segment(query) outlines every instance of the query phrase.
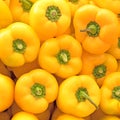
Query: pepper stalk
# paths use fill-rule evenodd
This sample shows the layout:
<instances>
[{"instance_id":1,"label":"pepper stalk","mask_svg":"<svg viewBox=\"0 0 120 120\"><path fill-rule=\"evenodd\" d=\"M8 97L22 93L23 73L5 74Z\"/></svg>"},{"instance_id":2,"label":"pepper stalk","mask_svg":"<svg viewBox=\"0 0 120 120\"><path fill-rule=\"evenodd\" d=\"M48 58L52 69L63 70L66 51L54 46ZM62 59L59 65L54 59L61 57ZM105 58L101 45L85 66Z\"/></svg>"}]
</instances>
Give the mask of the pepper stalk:
<instances>
[{"instance_id":1,"label":"pepper stalk","mask_svg":"<svg viewBox=\"0 0 120 120\"><path fill-rule=\"evenodd\" d=\"M86 88L81 88L83 87L79 88L77 89L79 90L77 90L75 95L78 101L79 102L83 102L87 99L90 103L94 105L97 110L98 108L98 106L94 103L90 97L89 98L88 92Z\"/></svg>"},{"instance_id":2,"label":"pepper stalk","mask_svg":"<svg viewBox=\"0 0 120 120\"><path fill-rule=\"evenodd\" d=\"M100 27L99 24L94 21L92 21L88 23L86 29L80 30L80 32L87 32L87 34L91 37L97 37L98 36L100 31Z\"/></svg>"}]
</instances>

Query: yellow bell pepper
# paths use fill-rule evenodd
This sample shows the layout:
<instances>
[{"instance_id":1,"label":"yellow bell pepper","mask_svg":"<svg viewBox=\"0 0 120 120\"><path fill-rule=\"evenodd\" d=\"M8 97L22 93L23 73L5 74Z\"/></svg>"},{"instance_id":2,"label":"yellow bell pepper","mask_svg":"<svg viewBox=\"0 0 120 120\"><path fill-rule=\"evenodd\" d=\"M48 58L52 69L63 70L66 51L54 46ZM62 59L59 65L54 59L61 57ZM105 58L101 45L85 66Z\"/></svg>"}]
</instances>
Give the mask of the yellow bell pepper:
<instances>
[{"instance_id":1,"label":"yellow bell pepper","mask_svg":"<svg viewBox=\"0 0 120 120\"><path fill-rule=\"evenodd\" d=\"M92 114L98 107L100 103L100 99L101 95L100 93L100 89L94 79L88 75L81 75L77 76L72 76L66 79L60 84L59 89L58 96L56 100L57 106L61 111L67 114L70 114L77 117L86 117Z\"/></svg>"},{"instance_id":2,"label":"yellow bell pepper","mask_svg":"<svg viewBox=\"0 0 120 120\"><path fill-rule=\"evenodd\" d=\"M96 6L92 4L88 4L81 7L76 11L74 16L73 23L75 30L75 36L78 41L82 43L83 48L87 51L93 54L100 54L105 52L110 48L113 43L118 37L118 19L116 15L111 11L107 9L103 9Z\"/></svg>"},{"instance_id":3,"label":"yellow bell pepper","mask_svg":"<svg viewBox=\"0 0 120 120\"><path fill-rule=\"evenodd\" d=\"M2 112L7 109L11 106L14 100L14 87L15 85L13 81L10 77L6 76L7 75L0 74L0 94L1 92L0 97L0 104L1 102L0 107L0 112Z\"/></svg>"},{"instance_id":4,"label":"yellow bell pepper","mask_svg":"<svg viewBox=\"0 0 120 120\"><path fill-rule=\"evenodd\" d=\"M30 11L30 17L29 15L30 24L36 32L38 35L41 41L43 41L50 38L58 36L62 34L69 28L71 21L71 14L70 9L68 3L64 0L39 0L35 2Z\"/></svg>"},{"instance_id":5,"label":"yellow bell pepper","mask_svg":"<svg viewBox=\"0 0 120 120\"><path fill-rule=\"evenodd\" d=\"M114 72L110 74L105 78L105 79L103 84L101 88L101 96L100 107L105 114L112 115L120 115L120 72Z\"/></svg>"},{"instance_id":6,"label":"yellow bell pepper","mask_svg":"<svg viewBox=\"0 0 120 120\"><path fill-rule=\"evenodd\" d=\"M31 9L31 8L33 5L37 0L11 0L10 3L10 5L9 5L13 18L14 21L19 21L29 24L29 13Z\"/></svg>"},{"instance_id":7,"label":"yellow bell pepper","mask_svg":"<svg viewBox=\"0 0 120 120\"><path fill-rule=\"evenodd\" d=\"M99 55L91 54L85 51L83 51L82 58L82 68L80 74L86 74L91 76L96 80L97 84L101 87L106 76L111 73L117 71L118 67L118 63L115 57L110 54L106 53L100 54Z\"/></svg>"},{"instance_id":8,"label":"yellow bell pepper","mask_svg":"<svg viewBox=\"0 0 120 120\"><path fill-rule=\"evenodd\" d=\"M112 11L117 14L120 14L120 1L118 0L102 0L104 1L98 0L93 0L96 4L98 6L103 8L108 9Z\"/></svg>"},{"instance_id":9,"label":"yellow bell pepper","mask_svg":"<svg viewBox=\"0 0 120 120\"><path fill-rule=\"evenodd\" d=\"M15 22L17 23L13 23L6 28L0 31L0 57L2 62L6 65L12 67L16 67L24 65L26 63L34 61L37 58L40 45L40 41L38 37L32 28L28 25L24 23L20 22Z\"/></svg>"},{"instance_id":10,"label":"yellow bell pepper","mask_svg":"<svg viewBox=\"0 0 120 120\"><path fill-rule=\"evenodd\" d=\"M53 73L58 76L62 78L66 78L68 77L79 73L82 67L82 62L81 58L82 52L82 48L79 42L73 37L69 35L61 35L61 36L54 38L49 39L44 42L41 46L40 51L38 57L38 59L40 67L46 70L51 73Z\"/></svg>"},{"instance_id":11,"label":"yellow bell pepper","mask_svg":"<svg viewBox=\"0 0 120 120\"><path fill-rule=\"evenodd\" d=\"M35 113L36 114L44 112L48 108L49 104L56 100L56 99L58 92L58 84L55 77L53 75L46 71L42 69L35 69L31 71L22 75L17 81L15 87L15 100L18 106L23 110L27 112Z\"/></svg>"},{"instance_id":12,"label":"yellow bell pepper","mask_svg":"<svg viewBox=\"0 0 120 120\"><path fill-rule=\"evenodd\" d=\"M78 8L84 5L89 3L89 0L66 0L68 3L71 11L71 15L73 19L75 13Z\"/></svg>"},{"instance_id":13,"label":"yellow bell pepper","mask_svg":"<svg viewBox=\"0 0 120 120\"><path fill-rule=\"evenodd\" d=\"M7 27L9 25L13 22L13 19L12 14L7 4L2 0L0 0L0 29L3 28Z\"/></svg>"},{"instance_id":14,"label":"yellow bell pepper","mask_svg":"<svg viewBox=\"0 0 120 120\"><path fill-rule=\"evenodd\" d=\"M13 116L12 116L11 120L39 120L34 114L23 111L21 111L17 113Z\"/></svg>"}]
</instances>

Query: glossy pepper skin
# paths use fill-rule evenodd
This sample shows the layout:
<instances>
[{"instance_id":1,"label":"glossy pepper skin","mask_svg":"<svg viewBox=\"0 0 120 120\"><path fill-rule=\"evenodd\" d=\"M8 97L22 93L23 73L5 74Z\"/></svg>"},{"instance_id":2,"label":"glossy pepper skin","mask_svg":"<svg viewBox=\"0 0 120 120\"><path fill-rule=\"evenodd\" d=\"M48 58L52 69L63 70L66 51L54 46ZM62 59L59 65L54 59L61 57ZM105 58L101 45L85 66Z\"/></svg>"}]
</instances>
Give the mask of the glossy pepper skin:
<instances>
[{"instance_id":1,"label":"glossy pepper skin","mask_svg":"<svg viewBox=\"0 0 120 120\"><path fill-rule=\"evenodd\" d=\"M101 88L101 97L100 106L103 112L109 115L120 115L120 105L119 107L120 101L120 72L114 72L110 74L109 74L104 81L104 82Z\"/></svg>"},{"instance_id":2,"label":"glossy pepper skin","mask_svg":"<svg viewBox=\"0 0 120 120\"><path fill-rule=\"evenodd\" d=\"M46 110L47 110L49 104L53 102L56 98L58 93L58 84L55 77L53 75L46 71L42 69L35 69L31 71L22 75L17 81L15 87L15 101L19 107L23 110L27 112L34 113L36 114L44 112Z\"/></svg>"},{"instance_id":3,"label":"glossy pepper skin","mask_svg":"<svg viewBox=\"0 0 120 120\"><path fill-rule=\"evenodd\" d=\"M96 6L92 4L88 4L79 8L76 12L74 16L73 22L75 29L75 36L78 41L82 43L83 48L87 51L93 54L100 54L106 52L111 46L116 39L117 39L118 35L118 19L116 15L111 11L107 9L103 9Z\"/></svg>"},{"instance_id":4,"label":"glossy pepper skin","mask_svg":"<svg viewBox=\"0 0 120 120\"><path fill-rule=\"evenodd\" d=\"M1 0L0 1L0 15L1 13L0 18L0 29L3 28L7 27L9 25L13 22L13 18L10 10L8 6L5 1Z\"/></svg>"},{"instance_id":5,"label":"glossy pepper skin","mask_svg":"<svg viewBox=\"0 0 120 120\"><path fill-rule=\"evenodd\" d=\"M10 77L6 76L7 75L0 74L0 93L1 91L0 98L0 104L1 102L0 107L0 112L2 112L8 109L12 104L14 100L14 87L15 85L13 81Z\"/></svg>"},{"instance_id":6,"label":"glossy pepper skin","mask_svg":"<svg viewBox=\"0 0 120 120\"><path fill-rule=\"evenodd\" d=\"M91 54L85 51L83 51L82 58L82 68L80 74L86 74L91 76L96 80L97 84L101 87L103 83L106 76L111 73L117 71L118 67L118 62L115 57L108 53L98 54L100 55Z\"/></svg>"},{"instance_id":7,"label":"glossy pepper skin","mask_svg":"<svg viewBox=\"0 0 120 120\"><path fill-rule=\"evenodd\" d=\"M33 5L37 0L11 0L10 3L9 7L13 17L14 22L18 21L23 22L29 24L29 13L31 9L31 8Z\"/></svg>"},{"instance_id":8,"label":"glossy pepper skin","mask_svg":"<svg viewBox=\"0 0 120 120\"><path fill-rule=\"evenodd\" d=\"M38 59L40 67L46 70L51 73L55 74L60 77L62 78L66 78L68 77L79 73L82 67L82 59L81 61L82 49L81 44L73 37L69 35L61 35L61 36L54 38L49 39L44 42L41 46L38 57Z\"/></svg>"},{"instance_id":9,"label":"glossy pepper skin","mask_svg":"<svg viewBox=\"0 0 120 120\"><path fill-rule=\"evenodd\" d=\"M69 6L65 0L37 0L39 1L35 2L30 11L30 24L36 32L38 35L41 41L43 41L50 38L58 36L62 34L69 28L71 21L71 14Z\"/></svg>"},{"instance_id":10,"label":"glossy pepper skin","mask_svg":"<svg viewBox=\"0 0 120 120\"><path fill-rule=\"evenodd\" d=\"M98 107L100 102L100 98L101 94L100 93L100 89L94 79L88 75L81 75L77 76L72 76L66 79L60 84L59 89L58 96L56 100L57 106L61 111L67 114L70 114L77 117L86 117L93 113Z\"/></svg>"},{"instance_id":11,"label":"glossy pepper skin","mask_svg":"<svg viewBox=\"0 0 120 120\"><path fill-rule=\"evenodd\" d=\"M34 114L23 111L21 111L12 116L11 120L20 120L24 119L29 120L39 120Z\"/></svg>"},{"instance_id":12,"label":"glossy pepper skin","mask_svg":"<svg viewBox=\"0 0 120 120\"><path fill-rule=\"evenodd\" d=\"M120 10L119 5L120 7L120 1L118 0L103 0L105 1L97 0L93 0L97 6L101 7L102 8L108 9L112 11L117 14L120 14Z\"/></svg>"},{"instance_id":13,"label":"glossy pepper skin","mask_svg":"<svg viewBox=\"0 0 120 120\"><path fill-rule=\"evenodd\" d=\"M37 57L40 45L40 41L38 37L32 28L28 25L24 23L18 22L10 24L7 28L1 30L0 33L0 57L2 62L6 65L12 67L16 67L24 65L26 63L34 61Z\"/></svg>"},{"instance_id":14,"label":"glossy pepper skin","mask_svg":"<svg viewBox=\"0 0 120 120\"><path fill-rule=\"evenodd\" d=\"M10 0L2 0L9 6L10 4Z\"/></svg>"}]
</instances>

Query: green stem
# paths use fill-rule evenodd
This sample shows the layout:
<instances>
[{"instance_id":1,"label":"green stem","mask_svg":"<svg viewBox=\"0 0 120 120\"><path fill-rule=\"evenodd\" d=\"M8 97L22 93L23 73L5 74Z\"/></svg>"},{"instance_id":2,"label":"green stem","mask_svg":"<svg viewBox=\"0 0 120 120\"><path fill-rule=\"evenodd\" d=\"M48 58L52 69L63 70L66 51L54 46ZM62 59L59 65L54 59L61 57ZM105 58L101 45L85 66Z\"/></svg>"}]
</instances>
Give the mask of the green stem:
<instances>
[{"instance_id":1,"label":"green stem","mask_svg":"<svg viewBox=\"0 0 120 120\"><path fill-rule=\"evenodd\" d=\"M25 12L29 12L33 4L30 0L19 0L19 2L20 2L22 7Z\"/></svg>"},{"instance_id":2,"label":"green stem","mask_svg":"<svg viewBox=\"0 0 120 120\"><path fill-rule=\"evenodd\" d=\"M13 51L20 53L24 53L26 49L27 46L25 42L21 39L17 39L13 41L12 48L13 46Z\"/></svg>"},{"instance_id":3,"label":"green stem","mask_svg":"<svg viewBox=\"0 0 120 120\"><path fill-rule=\"evenodd\" d=\"M46 95L46 91L45 86L42 85L38 83L35 83L31 88L31 93L34 97L39 98L44 97Z\"/></svg>"},{"instance_id":4,"label":"green stem","mask_svg":"<svg viewBox=\"0 0 120 120\"><path fill-rule=\"evenodd\" d=\"M112 93L112 97L120 101L120 86L117 86L113 88Z\"/></svg>"},{"instance_id":5,"label":"green stem","mask_svg":"<svg viewBox=\"0 0 120 120\"><path fill-rule=\"evenodd\" d=\"M58 52L60 53L57 53L56 57L59 63L61 64L65 64L69 62L70 58L70 54L68 50L65 50L63 49Z\"/></svg>"},{"instance_id":6,"label":"green stem","mask_svg":"<svg viewBox=\"0 0 120 120\"><path fill-rule=\"evenodd\" d=\"M89 98L88 92L86 88L77 88L79 89L75 92L77 93L75 94L78 101L79 102L83 102L87 99L90 103L94 105L97 110L98 106L94 103L90 97Z\"/></svg>"},{"instance_id":7,"label":"green stem","mask_svg":"<svg viewBox=\"0 0 120 120\"><path fill-rule=\"evenodd\" d=\"M93 70L93 73L92 73L96 79L104 77L107 71L107 69L105 65L103 64L99 64L101 65L97 65Z\"/></svg>"},{"instance_id":8,"label":"green stem","mask_svg":"<svg viewBox=\"0 0 120 120\"><path fill-rule=\"evenodd\" d=\"M80 32L87 32L87 34L91 37L97 37L98 36L100 31L100 27L99 24L95 23L97 22L92 21L88 23L86 29L80 30Z\"/></svg>"},{"instance_id":9,"label":"green stem","mask_svg":"<svg viewBox=\"0 0 120 120\"><path fill-rule=\"evenodd\" d=\"M45 15L48 19L49 20L52 22L57 22L61 16L61 12L59 8L59 7L52 5L53 6L48 6L46 11L46 15Z\"/></svg>"}]
</instances>

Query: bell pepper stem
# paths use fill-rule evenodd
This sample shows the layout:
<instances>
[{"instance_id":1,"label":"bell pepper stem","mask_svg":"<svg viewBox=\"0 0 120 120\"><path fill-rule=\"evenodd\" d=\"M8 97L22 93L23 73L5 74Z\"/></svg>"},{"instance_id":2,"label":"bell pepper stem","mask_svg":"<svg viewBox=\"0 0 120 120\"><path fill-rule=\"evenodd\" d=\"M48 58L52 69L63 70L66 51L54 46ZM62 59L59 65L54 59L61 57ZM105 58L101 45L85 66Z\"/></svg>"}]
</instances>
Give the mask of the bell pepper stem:
<instances>
[{"instance_id":1,"label":"bell pepper stem","mask_svg":"<svg viewBox=\"0 0 120 120\"><path fill-rule=\"evenodd\" d=\"M99 64L101 65L94 66L96 67L94 68L92 73L95 78L97 79L101 78L105 76L107 71L107 67L103 64Z\"/></svg>"},{"instance_id":2,"label":"bell pepper stem","mask_svg":"<svg viewBox=\"0 0 120 120\"><path fill-rule=\"evenodd\" d=\"M91 99L84 91L81 92L82 96L83 96L92 104L94 105L97 110L98 108L98 107Z\"/></svg>"},{"instance_id":3,"label":"bell pepper stem","mask_svg":"<svg viewBox=\"0 0 120 120\"><path fill-rule=\"evenodd\" d=\"M44 86L39 83L34 83L32 87L31 88L31 93L34 97L39 98L41 98L45 96L46 95L46 91L45 86Z\"/></svg>"},{"instance_id":4,"label":"bell pepper stem","mask_svg":"<svg viewBox=\"0 0 120 120\"><path fill-rule=\"evenodd\" d=\"M25 51L27 46L25 42L21 39L18 39L14 40L12 45L13 49L13 51L23 54Z\"/></svg>"},{"instance_id":5,"label":"bell pepper stem","mask_svg":"<svg viewBox=\"0 0 120 120\"><path fill-rule=\"evenodd\" d=\"M22 7L24 11L29 12L33 4L30 0L19 0L19 2L20 2Z\"/></svg>"},{"instance_id":6,"label":"bell pepper stem","mask_svg":"<svg viewBox=\"0 0 120 120\"><path fill-rule=\"evenodd\" d=\"M86 88L81 88L83 87L79 88L78 89L76 92L76 94L75 94L78 101L79 102L83 102L87 99L90 103L94 105L97 110L98 108L98 106L94 103L90 97L89 98L88 92Z\"/></svg>"},{"instance_id":7,"label":"bell pepper stem","mask_svg":"<svg viewBox=\"0 0 120 120\"><path fill-rule=\"evenodd\" d=\"M97 37L99 35L100 29L100 28L99 24L94 21L92 21L88 23L85 29L80 30L80 32L87 32L87 34L91 37Z\"/></svg>"},{"instance_id":8,"label":"bell pepper stem","mask_svg":"<svg viewBox=\"0 0 120 120\"><path fill-rule=\"evenodd\" d=\"M46 11L46 15L45 15L48 19L49 20L52 22L57 22L61 16L62 15L60 10L59 7L55 6L48 6Z\"/></svg>"},{"instance_id":9,"label":"bell pepper stem","mask_svg":"<svg viewBox=\"0 0 120 120\"><path fill-rule=\"evenodd\" d=\"M62 49L57 53L56 57L59 63L62 64L67 64L69 62L70 58L70 54L68 50Z\"/></svg>"},{"instance_id":10,"label":"bell pepper stem","mask_svg":"<svg viewBox=\"0 0 120 120\"><path fill-rule=\"evenodd\" d=\"M120 86L117 86L113 88L112 93L112 97L117 100L120 101Z\"/></svg>"}]
</instances>

